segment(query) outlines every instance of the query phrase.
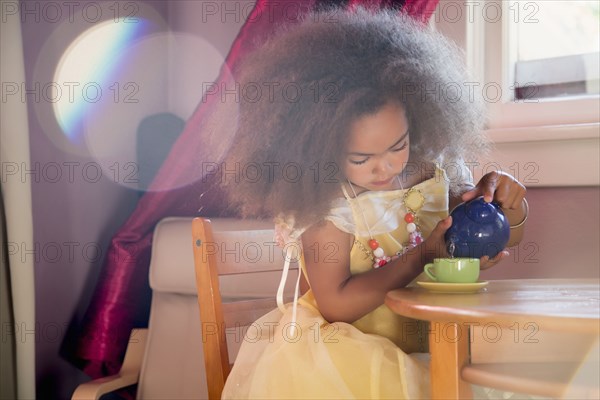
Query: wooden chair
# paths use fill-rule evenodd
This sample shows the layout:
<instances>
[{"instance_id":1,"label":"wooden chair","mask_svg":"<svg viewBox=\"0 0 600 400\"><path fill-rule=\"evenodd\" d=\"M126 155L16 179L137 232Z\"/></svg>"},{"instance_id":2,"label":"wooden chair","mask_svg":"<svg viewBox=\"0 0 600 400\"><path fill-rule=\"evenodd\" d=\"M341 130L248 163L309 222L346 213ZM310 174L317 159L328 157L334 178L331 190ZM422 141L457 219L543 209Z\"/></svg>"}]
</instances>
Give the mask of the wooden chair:
<instances>
[{"instance_id":1,"label":"wooden chair","mask_svg":"<svg viewBox=\"0 0 600 400\"><path fill-rule=\"evenodd\" d=\"M223 301L219 287L219 276L239 274L247 274L251 283L251 277L283 269L284 259L280 249L276 247L273 238L274 234L273 223L269 221L195 218L192 223L192 230L196 278L206 372L209 399L220 399L225 382L231 369L230 356L235 357L235 352L228 348L227 337L228 329L237 329L250 325L258 318L277 307L275 297L277 287L273 287L273 295L267 298L254 296L251 287L239 289L248 291L248 297L232 301ZM292 266L297 271L297 265Z\"/></svg>"}]
</instances>

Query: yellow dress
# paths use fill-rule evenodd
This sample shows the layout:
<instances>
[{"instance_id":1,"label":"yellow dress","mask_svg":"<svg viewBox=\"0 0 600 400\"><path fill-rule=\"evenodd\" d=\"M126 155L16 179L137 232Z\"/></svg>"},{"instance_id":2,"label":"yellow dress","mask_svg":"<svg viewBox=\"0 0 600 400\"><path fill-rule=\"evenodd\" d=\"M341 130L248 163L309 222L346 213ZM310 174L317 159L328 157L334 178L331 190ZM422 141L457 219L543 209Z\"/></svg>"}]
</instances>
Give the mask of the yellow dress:
<instances>
[{"instance_id":1,"label":"yellow dress","mask_svg":"<svg viewBox=\"0 0 600 400\"><path fill-rule=\"evenodd\" d=\"M292 304L288 305L283 313L278 308L255 321L254 328L260 327L261 334L258 338L255 332L243 342L223 393L223 399L243 398L252 399L429 399L429 374L426 356L426 330L420 323L396 315L383 305L351 324L338 322L328 323L320 314L312 292L308 290L298 301L295 325L292 320ZM403 198L408 189L377 192L365 192L353 198L347 195L334 204L328 219L340 229L353 234L356 240L351 252L351 273L357 274L373 268L373 262L366 250L370 230L387 254L393 254L409 240L404 217L406 210ZM425 239L438 222L448 214L448 184L444 171L438 170L434 177L412 187L423 201L418 214L418 224Z\"/></svg>"}]
</instances>

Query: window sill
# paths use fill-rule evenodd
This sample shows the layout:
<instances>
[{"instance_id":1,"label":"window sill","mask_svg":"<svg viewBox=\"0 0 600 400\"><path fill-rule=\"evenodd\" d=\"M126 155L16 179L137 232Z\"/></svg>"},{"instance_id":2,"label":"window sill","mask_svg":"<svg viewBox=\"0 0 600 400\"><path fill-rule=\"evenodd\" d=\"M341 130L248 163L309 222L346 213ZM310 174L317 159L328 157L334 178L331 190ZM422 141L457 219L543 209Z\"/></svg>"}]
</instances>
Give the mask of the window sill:
<instances>
[{"instance_id":1,"label":"window sill","mask_svg":"<svg viewBox=\"0 0 600 400\"><path fill-rule=\"evenodd\" d=\"M495 143L535 142L553 140L568 140L591 139L598 139L600 136L600 123L585 123L583 124L572 124L510 128L500 128L487 130L486 133L491 140Z\"/></svg>"}]
</instances>

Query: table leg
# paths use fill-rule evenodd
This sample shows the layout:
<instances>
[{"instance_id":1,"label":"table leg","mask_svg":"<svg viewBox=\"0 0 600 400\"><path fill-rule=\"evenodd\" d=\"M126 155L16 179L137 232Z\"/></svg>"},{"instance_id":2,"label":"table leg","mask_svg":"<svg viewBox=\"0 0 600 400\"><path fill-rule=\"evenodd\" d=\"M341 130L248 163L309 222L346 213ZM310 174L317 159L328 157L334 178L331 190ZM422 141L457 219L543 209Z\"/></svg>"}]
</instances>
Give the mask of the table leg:
<instances>
[{"instance_id":1,"label":"table leg","mask_svg":"<svg viewBox=\"0 0 600 400\"><path fill-rule=\"evenodd\" d=\"M451 323L431 322L429 334L429 346L431 357L430 375L431 379L431 395L433 399L468 399L472 398L472 394L470 385L461 379L461 372L462 368L468 361L469 328L455 323Z\"/></svg>"}]
</instances>

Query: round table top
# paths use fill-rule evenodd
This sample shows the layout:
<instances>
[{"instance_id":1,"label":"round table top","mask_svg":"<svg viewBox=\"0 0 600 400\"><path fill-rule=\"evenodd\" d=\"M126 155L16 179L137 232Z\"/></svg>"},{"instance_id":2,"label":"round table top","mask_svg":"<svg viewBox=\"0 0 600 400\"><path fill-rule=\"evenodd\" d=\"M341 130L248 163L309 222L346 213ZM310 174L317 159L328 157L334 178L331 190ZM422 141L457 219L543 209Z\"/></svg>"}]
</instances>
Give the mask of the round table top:
<instances>
[{"instance_id":1,"label":"round table top","mask_svg":"<svg viewBox=\"0 0 600 400\"><path fill-rule=\"evenodd\" d=\"M600 334L600 281L596 279L520 279L490 281L486 287L475 293L441 293L430 291L421 287L408 287L391 291L387 294L385 302L388 307L398 314L421 320L470 323L494 323L508 328L514 324L536 323L539 327L552 330L596 334Z\"/></svg>"}]
</instances>

